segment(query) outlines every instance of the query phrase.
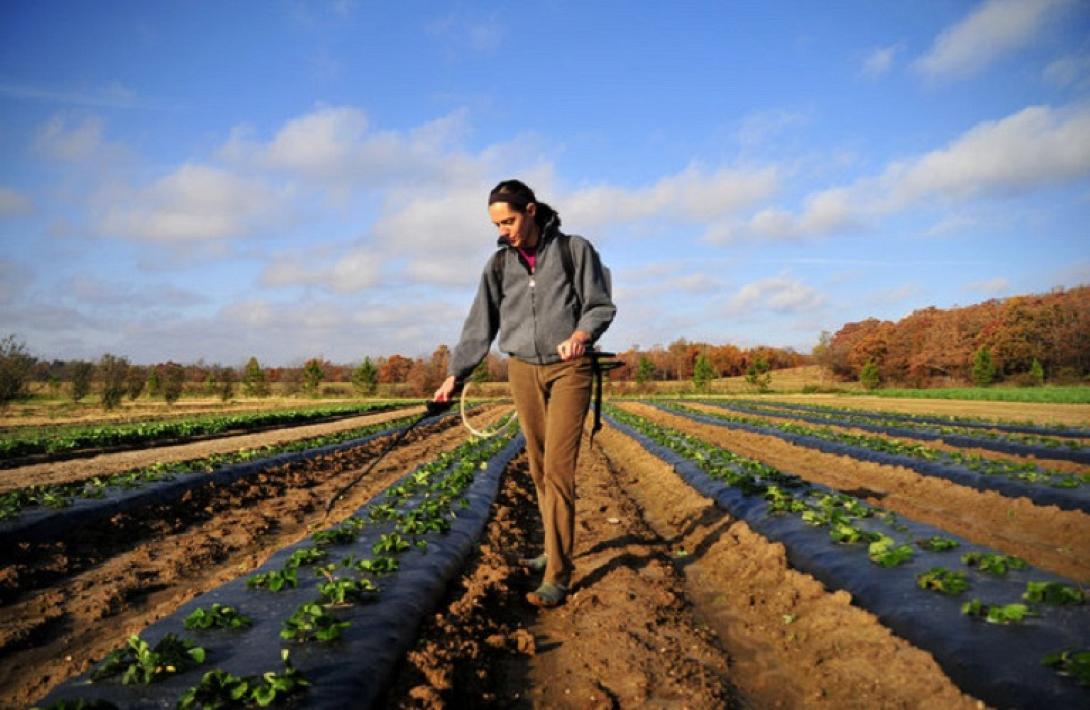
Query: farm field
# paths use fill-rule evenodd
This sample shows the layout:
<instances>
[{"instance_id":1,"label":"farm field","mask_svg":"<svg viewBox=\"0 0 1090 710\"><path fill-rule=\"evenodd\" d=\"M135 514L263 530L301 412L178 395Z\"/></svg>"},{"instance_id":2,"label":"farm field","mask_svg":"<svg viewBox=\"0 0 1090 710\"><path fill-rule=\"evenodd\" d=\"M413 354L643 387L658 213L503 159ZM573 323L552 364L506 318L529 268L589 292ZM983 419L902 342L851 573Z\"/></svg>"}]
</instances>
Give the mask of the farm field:
<instances>
[{"instance_id":1,"label":"farm field","mask_svg":"<svg viewBox=\"0 0 1090 710\"><path fill-rule=\"evenodd\" d=\"M60 483L275 444L295 447L283 462L227 461L235 477L202 484L205 469L143 484L164 492L142 500L137 489L109 490L103 503L120 506L105 517L90 516L96 499L26 508L0 524L5 542L0 583L0 707L19 707L77 698L172 704L218 667L240 679L280 671L279 701L322 708L361 698L381 706L499 705L556 707L715 706L742 707L877 707L927 704L939 707L1086 705L1090 692L1075 679L1077 654L1090 646L1090 515L1081 503L1090 485L1090 466L1077 460L1088 449L1090 418L1073 405L1035 405L1032 416L990 402L943 402L943 409L879 407L869 399L778 395L754 400L614 400L592 448L584 447L577 473L576 573L567 603L554 611L536 611L521 598L538 581L518 561L540 553L539 519L526 465L511 432L474 444L454 415L425 421L325 515L325 502L376 459L395 429L423 410L407 408L314 425L16 468L0 472L4 493L47 481ZM151 685L123 685L116 676L88 685L76 681L135 633L154 644L172 632L204 648L202 663L153 674ZM951 415L1049 426L1036 435L969 424L934 439L900 439L822 408ZM189 630L181 620L214 602L230 603L253 618L246 628ZM919 587L919 576L937 565L962 575L969 588L953 596ZM510 406L489 402L470 413L475 427L497 424ZM1006 663L989 670L952 661L951 645L986 665L1005 653ZM923 545L923 532L959 547L938 553ZM316 607L303 612L322 578L328 582ZM928 423L899 420L905 430L930 432ZM55 524L20 530L34 515ZM879 452L867 437L901 443Z\"/></svg>"}]
</instances>

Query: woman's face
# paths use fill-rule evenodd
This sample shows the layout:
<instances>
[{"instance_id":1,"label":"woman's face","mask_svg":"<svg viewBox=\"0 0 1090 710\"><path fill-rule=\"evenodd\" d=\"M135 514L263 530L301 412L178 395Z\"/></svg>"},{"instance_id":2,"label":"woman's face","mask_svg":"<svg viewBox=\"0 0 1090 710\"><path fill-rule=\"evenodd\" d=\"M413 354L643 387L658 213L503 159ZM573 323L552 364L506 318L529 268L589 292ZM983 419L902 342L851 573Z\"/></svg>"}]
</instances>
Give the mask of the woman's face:
<instances>
[{"instance_id":1,"label":"woman's face","mask_svg":"<svg viewBox=\"0 0 1090 710\"><path fill-rule=\"evenodd\" d=\"M512 209L508 202L496 202L489 205L488 209L490 218L499 231L499 236L513 246L524 248L535 246L537 238L537 229L534 220L534 215L536 211L536 204L532 203L526 206L526 212L519 212Z\"/></svg>"}]
</instances>

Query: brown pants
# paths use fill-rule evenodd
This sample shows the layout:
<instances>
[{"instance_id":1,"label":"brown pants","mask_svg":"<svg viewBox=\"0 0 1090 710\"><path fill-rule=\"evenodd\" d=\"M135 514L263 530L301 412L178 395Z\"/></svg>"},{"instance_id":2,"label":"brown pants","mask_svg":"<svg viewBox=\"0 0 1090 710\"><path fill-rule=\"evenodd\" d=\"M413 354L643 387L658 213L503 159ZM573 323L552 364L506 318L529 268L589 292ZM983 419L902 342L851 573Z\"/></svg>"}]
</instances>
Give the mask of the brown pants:
<instances>
[{"instance_id":1,"label":"brown pants","mask_svg":"<svg viewBox=\"0 0 1090 710\"><path fill-rule=\"evenodd\" d=\"M544 582L568 586L574 566L572 559L574 536L575 492L575 471L585 418L590 402L592 382L592 365L589 357L548 365L527 364L512 357L509 361L509 380L522 430L526 438L530 472L536 487L539 508L544 526L545 552L548 556Z\"/></svg>"}]
</instances>

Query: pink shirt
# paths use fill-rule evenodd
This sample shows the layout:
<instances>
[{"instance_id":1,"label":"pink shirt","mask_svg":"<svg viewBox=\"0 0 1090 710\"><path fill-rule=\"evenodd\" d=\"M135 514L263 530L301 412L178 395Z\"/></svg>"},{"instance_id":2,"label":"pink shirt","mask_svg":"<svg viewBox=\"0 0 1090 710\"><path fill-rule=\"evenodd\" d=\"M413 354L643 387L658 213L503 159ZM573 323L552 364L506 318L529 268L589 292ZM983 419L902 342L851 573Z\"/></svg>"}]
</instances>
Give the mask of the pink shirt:
<instances>
[{"instance_id":1,"label":"pink shirt","mask_svg":"<svg viewBox=\"0 0 1090 710\"><path fill-rule=\"evenodd\" d=\"M531 271L535 271L536 257L536 246L527 250L520 247L516 247L528 264Z\"/></svg>"}]
</instances>

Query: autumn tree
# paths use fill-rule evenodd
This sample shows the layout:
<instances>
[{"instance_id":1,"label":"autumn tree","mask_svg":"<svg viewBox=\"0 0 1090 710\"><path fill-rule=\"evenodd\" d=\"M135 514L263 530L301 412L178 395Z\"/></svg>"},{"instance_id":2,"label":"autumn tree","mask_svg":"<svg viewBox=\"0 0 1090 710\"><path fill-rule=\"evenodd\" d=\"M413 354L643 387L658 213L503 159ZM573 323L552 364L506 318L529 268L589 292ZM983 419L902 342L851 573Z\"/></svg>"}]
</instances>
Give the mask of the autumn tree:
<instances>
[{"instance_id":1,"label":"autumn tree","mask_svg":"<svg viewBox=\"0 0 1090 710\"><path fill-rule=\"evenodd\" d=\"M146 385L146 381L148 376L146 368L135 365L130 365L127 372L125 384L127 397L133 402L140 397Z\"/></svg>"},{"instance_id":2,"label":"autumn tree","mask_svg":"<svg viewBox=\"0 0 1090 710\"><path fill-rule=\"evenodd\" d=\"M27 393L27 387L35 362L35 358L29 354L24 343L17 340L13 333L0 340L0 407L6 406L11 401L25 397Z\"/></svg>"},{"instance_id":3,"label":"autumn tree","mask_svg":"<svg viewBox=\"0 0 1090 710\"><path fill-rule=\"evenodd\" d=\"M107 410L113 410L119 405L127 389L127 379L129 367L129 361L125 358L106 353L102 356L98 364L98 374L102 382L102 391L101 396L103 408Z\"/></svg>"},{"instance_id":4,"label":"autumn tree","mask_svg":"<svg viewBox=\"0 0 1090 710\"><path fill-rule=\"evenodd\" d=\"M173 405L181 396L184 390L185 376L185 368L178 363L168 362L161 366L161 372L160 376L162 384L162 394L168 405Z\"/></svg>"},{"instance_id":5,"label":"autumn tree","mask_svg":"<svg viewBox=\"0 0 1090 710\"><path fill-rule=\"evenodd\" d=\"M72 382L72 397L74 402L79 402L90 393L92 377L94 369L94 365L90 362L78 360L69 363L70 374Z\"/></svg>"}]
</instances>

